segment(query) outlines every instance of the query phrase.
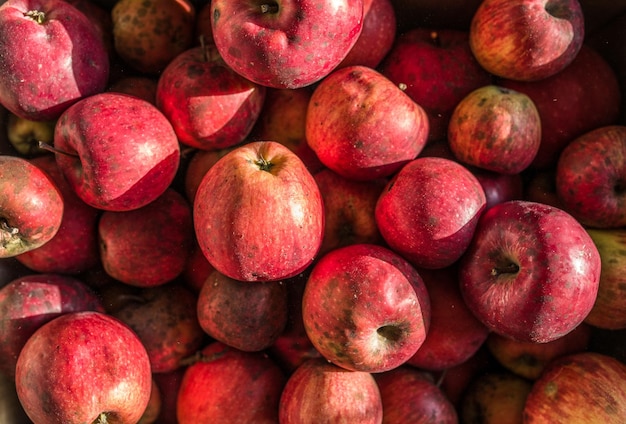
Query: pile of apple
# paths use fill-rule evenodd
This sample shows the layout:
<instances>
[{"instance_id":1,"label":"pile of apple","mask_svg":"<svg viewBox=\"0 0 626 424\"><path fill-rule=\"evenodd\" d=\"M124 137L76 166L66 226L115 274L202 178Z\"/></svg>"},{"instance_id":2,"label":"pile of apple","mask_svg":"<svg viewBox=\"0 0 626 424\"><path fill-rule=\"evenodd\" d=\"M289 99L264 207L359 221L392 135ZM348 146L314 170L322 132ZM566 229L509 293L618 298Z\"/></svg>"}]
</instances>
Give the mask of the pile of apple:
<instances>
[{"instance_id":1,"label":"pile of apple","mask_svg":"<svg viewBox=\"0 0 626 424\"><path fill-rule=\"evenodd\" d=\"M626 4L588 0L490 0L425 2L393 0L4 0L0 8L0 423L284 423L626 423L626 86Z\"/></svg>"}]
</instances>

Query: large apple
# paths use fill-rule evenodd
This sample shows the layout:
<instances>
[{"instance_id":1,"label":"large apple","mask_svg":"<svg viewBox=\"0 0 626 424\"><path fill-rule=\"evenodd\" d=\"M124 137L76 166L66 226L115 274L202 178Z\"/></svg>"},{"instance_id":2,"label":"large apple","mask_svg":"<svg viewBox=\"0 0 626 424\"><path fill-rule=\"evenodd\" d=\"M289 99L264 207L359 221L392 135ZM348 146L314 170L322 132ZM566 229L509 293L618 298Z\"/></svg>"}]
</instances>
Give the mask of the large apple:
<instances>
[{"instance_id":1,"label":"large apple","mask_svg":"<svg viewBox=\"0 0 626 424\"><path fill-rule=\"evenodd\" d=\"M213 267L230 278L247 281L263 281L284 279L296 275L312 264L320 247L324 232L324 209L321 194L313 177L296 154L280 143L271 142L252 142L238 147L224 156L207 171L196 192L193 215L198 244Z\"/></svg>"},{"instance_id":2,"label":"large apple","mask_svg":"<svg viewBox=\"0 0 626 424\"><path fill-rule=\"evenodd\" d=\"M149 402L152 384L152 377L148 355L136 334L120 321L106 314L99 312L86 311L64 314L41 326L27 341L18 358L16 369L16 387L19 399L31 421L38 423L60 423L71 424L116 422L123 423L138 422Z\"/></svg>"},{"instance_id":3,"label":"large apple","mask_svg":"<svg viewBox=\"0 0 626 424\"><path fill-rule=\"evenodd\" d=\"M328 75L345 57L356 42L362 30L363 20L363 0L277 0L267 1L249 0L238 2L227 0L213 0L211 4L212 30L214 42L225 61L231 68L253 82L275 88L297 88L313 84Z\"/></svg>"},{"instance_id":4,"label":"large apple","mask_svg":"<svg viewBox=\"0 0 626 424\"><path fill-rule=\"evenodd\" d=\"M562 70L573 61L580 49L584 40L584 16L578 0L484 0L474 14L470 26L469 39L472 52L482 67L496 76L522 81L537 80L549 77Z\"/></svg>"},{"instance_id":5,"label":"large apple","mask_svg":"<svg viewBox=\"0 0 626 424\"><path fill-rule=\"evenodd\" d=\"M0 103L16 115L31 120L54 120L72 104L85 97L104 91L109 75L109 57L102 38L85 14L67 2L59 0L9 0L0 5ZM25 52L38 52L31 55Z\"/></svg>"},{"instance_id":6,"label":"large apple","mask_svg":"<svg viewBox=\"0 0 626 424\"><path fill-rule=\"evenodd\" d=\"M48 174L39 167L27 160L18 156L0 155L0 215L0 258L13 257L37 248L45 244L55 236L62 224L64 205L63 198L59 189Z\"/></svg>"},{"instance_id":7,"label":"large apple","mask_svg":"<svg viewBox=\"0 0 626 424\"><path fill-rule=\"evenodd\" d=\"M459 274L462 294L470 311L492 331L518 340L544 343L555 340L570 332L581 323L593 307L598 291L600 272L600 256L590 236L576 219L562 210L548 205L520 200L514 200L493 206L482 215L471 243L461 260Z\"/></svg>"},{"instance_id":8,"label":"large apple","mask_svg":"<svg viewBox=\"0 0 626 424\"><path fill-rule=\"evenodd\" d=\"M179 166L180 152L179 143L171 124L163 114L151 103L133 96L120 93L107 92L94 95L79 101L66 110L57 122L54 141L57 163L71 186L82 200L98 209L120 211L135 209L148 204L160 196L173 181Z\"/></svg>"},{"instance_id":9,"label":"large apple","mask_svg":"<svg viewBox=\"0 0 626 424\"><path fill-rule=\"evenodd\" d=\"M315 348L328 360L338 366L355 371L378 372L387 371L404 363L423 345L430 323L430 300L425 286L418 272L401 256L382 246L366 244L354 244L333 250L321 257L311 270L302 298L302 315L305 329Z\"/></svg>"},{"instance_id":10,"label":"large apple","mask_svg":"<svg viewBox=\"0 0 626 424\"><path fill-rule=\"evenodd\" d=\"M389 182L379 198L375 211L376 222L384 239L391 248L405 257L414 265L421 268L445 268L458 260L471 242L478 220L486 206L485 194L480 183L468 169L456 161L437 157L419 157L403 167Z\"/></svg>"}]
</instances>

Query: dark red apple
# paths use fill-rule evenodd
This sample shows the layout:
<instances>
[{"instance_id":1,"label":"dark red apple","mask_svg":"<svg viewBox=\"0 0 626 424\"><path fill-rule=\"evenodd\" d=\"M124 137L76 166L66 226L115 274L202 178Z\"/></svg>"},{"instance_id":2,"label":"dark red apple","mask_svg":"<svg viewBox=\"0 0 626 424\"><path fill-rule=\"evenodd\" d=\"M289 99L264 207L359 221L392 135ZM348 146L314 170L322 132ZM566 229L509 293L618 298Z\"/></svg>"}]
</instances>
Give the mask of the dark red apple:
<instances>
[{"instance_id":1,"label":"dark red apple","mask_svg":"<svg viewBox=\"0 0 626 424\"><path fill-rule=\"evenodd\" d=\"M524 186L525 181L521 173L515 174L505 174L469 167L470 170L480 182L486 197L486 209L490 208L496 204L511 200L519 200L524 198Z\"/></svg>"}]
</instances>

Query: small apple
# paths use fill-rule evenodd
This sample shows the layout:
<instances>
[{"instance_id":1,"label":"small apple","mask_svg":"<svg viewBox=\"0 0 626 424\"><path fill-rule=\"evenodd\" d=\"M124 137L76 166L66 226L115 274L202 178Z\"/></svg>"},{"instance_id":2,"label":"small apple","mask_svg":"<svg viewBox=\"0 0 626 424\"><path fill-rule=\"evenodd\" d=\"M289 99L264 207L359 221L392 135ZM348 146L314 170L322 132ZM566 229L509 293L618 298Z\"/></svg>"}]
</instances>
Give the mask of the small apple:
<instances>
[{"instance_id":1,"label":"small apple","mask_svg":"<svg viewBox=\"0 0 626 424\"><path fill-rule=\"evenodd\" d=\"M513 174L505 174L472 167L469 167L470 170L479 181L485 193L486 199L486 209L490 208L496 204L511 200L519 200L524 198L524 191L525 179L521 173Z\"/></svg>"}]
</instances>

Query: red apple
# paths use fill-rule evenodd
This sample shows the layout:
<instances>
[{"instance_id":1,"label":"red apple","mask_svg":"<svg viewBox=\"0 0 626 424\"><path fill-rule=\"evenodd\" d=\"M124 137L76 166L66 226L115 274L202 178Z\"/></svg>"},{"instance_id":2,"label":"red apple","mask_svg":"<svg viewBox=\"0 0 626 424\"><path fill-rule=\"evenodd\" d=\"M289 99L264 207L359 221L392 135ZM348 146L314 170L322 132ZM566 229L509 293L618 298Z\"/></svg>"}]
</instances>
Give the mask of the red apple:
<instances>
[{"instance_id":1,"label":"red apple","mask_svg":"<svg viewBox=\"0 0 626 424\"><path fill-rule=\"evenodd\" d=\"M485 194L486 200L486 209L490 208L496 204L511 200L519 200L524 198L524 185L525 181L521 173L513 174L504 174L471 167L469 167L470 170L479 181Z\"/></svg>"},{"instance_id":2,"label":"red apple","mask_svg":"<svg viewBox=\"0 0 626 424\"><path fill-rule=\"evenodd\" d=\"M262 352L244 352L227 346L219 342L212 342L202 350L200 360L187 367L180 385L177 401L177 416L179 424L195 424L203 422L234 422L268 424L278 422L278 409L280 397L285 383L286 377L276 363Z\"/></svg>"},{"instance_id":3,"label":"red apple","mask_svg":"<svg viewBox=\"0 0 626 424\"><path fill-rule=\"evenodd\" d=\"M380 72L403 89L407 95L424 108L428 116L430 126L429 141L446 139L448 124L452 111L461 100L472 91L492 82L492 76L480 66L472 54L469 44L469 35L467 30L449 28L431 29L427 23L403 32L396 38L390 51L380 65ZM414 8L420 7L415 3Z\"/></svg>"},{"instance_id":4,"label":"red apple","mask_svg":"<svg viewBox=\"0 0 626 424\"><path fill-rule=\"evenodd\" d=\"M223 156L235 148L233 145L232 147L215 150L196 150L191 157L184 172L184 190L187 200L193 204L198 187L207 171L211 167Z\"/></svg>"},{"instance_id":5,"label":"red apple","mask_svg":"<svg viewBox=\"0 0 626 424\"><path fill-rule=\"evenodd\" d=\"M562 70L573 61L580 49L584 40L584 16L578 0L484 0L473 15L469 32L472 52L481 66L494 75L509 79L526 81L547 78Z\"/></svg>"},{"instance_id":6,"label":"red apple","mask_svg":"<svg viewBox=\"0 0 626 424\"><path fill-rule=\"evenodd\" d=\"M161 407L157 422L160 424L178 424L176 407L177 403L178 393L184 374L186 371L186 367L181 367L173 371L165 373L153 373L153 380L156 384L161 395Z\"/></svg>"},{"instance_id":7,"label":"red apple","mask_svg":"<svg viewBox=\"0 0 626 424\"><path fill-rule=\"evenodd\" d=\"M21 157L6 155L0 155L0 193L4 193L0 197L0 257L4 258L16 256L42 246L55 236L62 224L64 205L62 194L49 175L36 165Z\"/></svg>"},{"instance_id":8,"label":"red apple","mask_svg":"<svg viewBox=\"0 0 626 424\"><path fill-rule=\"evenodd\" d=\"M345 423L378 424L382 423L383 409L381 395L376 382L372 374L360 371L349 371L319 358L308 360L298 367L290 376L286 383L280 399L279 410L279 423L284 424L332 422L339 423Z\"/></svg>"},{"instance_id":9,"label":"red apple","mask_svg":"<svg viewBox=\"0 0 626 424\"><path fill-rule=\"evenodd\" d=\"M111 83L112 84L108 87L108 91L133 95L147 101L152 104L156 105L156 95L158 84L158 79L148 75L139 75L135 76L124 76Z\"/></svg>"},{"instance_id":10,"label":"red apple","mask_svg":"<svg viewBox=\"0 0 626 424\"><path fill-rule=\"evenodd\" d=\"M320 258L313 267L305 287L302 302L302 313L305 329L315 348L329 361L338 366L354 371L377 372L387 371L404 363L411 358L423 343L429 328L430 320L430 302L426 288L418 272L403 258L385 247L368 244L355 244L333 250Z\"/></svg>"},{"instance_id":11,"label":"red apple","mask_svg":"<svg viewBox=\"0 0 626 424\"><path fill-rule=\"evenodd\" d=\"M265 97L265 87L257 85L238 74L226 65L214 45L207 45L193 47L183 52L170 61L159 77L156 95L156 104L172 124L180 142L189 146L206 150L217 150L240 144L250 133L261 111Z\"/></svg>"},{"instance_id":12,"label":"red apple","mask_svg":"<svg viewBox=\"0 0 626 424\"><path fill-rule=\"evenodd\" d=\"M369 180L386 177L396 172L405 164L416 157L426 144L428 133L428 119L423 109L387 78L375 70L362 66L349 66L334 71L318 84L310 100L306 118L306 141L324 165L346 178L357 180ZM394 119L388 119L392 112Z\"/></svg>"},{"instance_id":13,"label":"red apple","mask_svg":"<svg viewBox=\"0 0 626 424\"><path fill-rule=\"evenodd\" d=\"M597 128L578 137L566 146L559 157L556 169L556 191L564 209L586 226L601 228L616 228L626 226L626 192L621 188L626 178L626 126L612 125Z\"/></svg>"},{"instance_id":14,"label":"red apple","mask_svg":"<svg viewBox=\"0 0 626 424\"><path fill-rule=\"evenodd\" d=\"M166 117L151 103L133 96L120 93L107 92L91 96L76 103L66 110L58 120L55 131L56 160L69 183L83 201L99 209L121 211L135 209L148 204L160 196L173 181L179 166L180 152L179 145L175 132Z\"/></svg>"},{"instance_id":15,"label":"red apple","mask_svg":"<svg viewBox=\"0 0 626 424\"><path fill-rule=\"evenodd\" d=\"M152 381L149 359L145 349L134 332L118 320L106 314L88 311L64 314L41 326L27 341L18 358L16 369L16 387L19 399L30 419L38 423L75 423L112 422L129 423L138 421L147 407L150 398Z\"/></svg>"},{"instance_id":16,"label":"red apple","mask_svg":"<svg viewBox=\"0 0 626 424\"><path fill-rule=\"evenodd\" d=\"M235 149L224 156L208 170L198 188L194 203L194 221L197 240L203 252L213 267L230 278L246 281L263 281L284 279L296 275L311 265L316 256L322 241L324 230L324 212L322 198L315 180L301 160L291 150L277 142L251 142Z\"/></svg>"},{"instance_id":17,"label":"red apple","mask_svg":"<svg viewBox=\"0 0 626 424\"><path fill-rule=\"evenodd\" d=\"M237 2L226 0L211 0L212 30L214 41L225 62L235 71L255 83L276 88L297 88L313 84L328 75L345 57L356 42L361 32L363 23L363 0L283 0L268 2L251 1Z\"/></svg>"},{"instance_id":18,"label":"red apple","mask_svg":"<svg viewBox=\"0 0 626 424\"><path fill-rule=\"evenodd\" d=\"M389 182L379 198L375 212L376 222L384 239L392 249L408 259L416 267L433 269L447 267L459 259L471 241L478 221L486 206L485 194L479 181L466 167L452 160L435 157L419 157L403 167Z\"/></svg>"},{"instance_id":19,"label":"red apple","mask_svg":"<svg viewBox=\"0 0 626 424\"><path fill-rule=\"evenodd\" d=\"M556 192L556 172L555 168L549 168L551 169L539 170L529 173L528 178L524 185L524 194L523 199L525 200L542 203L556 207L560 209L565 209Z\"/></svg>"},{"instance_id":20,"label":"red apple","mask_svg":"<svg viewBox=\"0 0 626 424\"><path fill-rule=\"evenodd\" d=\"M104 91L109 75L109 57L103 39L85 14L67 2L59 0L9 0L0 5L0 103L15 115L31 120L54 120L73 103L88 96ZM25 54L34 51L38 54Z\"/></svg>"},{"instance_id":21,"label":"red apple","mask_svg":"<svg viewBox=\"0 0 626 424\"><path fill-rule=\"evenodd\" d=\"M598 291L600 272L600 256L589 235L577 220L563 210L544 204L519 200L515 200L493 206L481 216L471 243L461 260L459 274L461 291L467 305L477 318L494 332L517 340L544 343L558 339L576 328L589 313L595 301Z\"/></svg>"},{"instance_id":22,"label":"red apple","mask_svg":"<svg viewBox=\"0 0 626 424\"><path fill-rule=\"evenodd\" d=\"M197 317L200 325L205 332L214 339L234 348L244 351L261 351L271 346L285 328L287 321L287 290L283 281L275 281L250 283L232 279L214 270L205 281L198 296L197 303Z\"/></svg>"},{"instance_id":23,"label":"red apple","mask_svg":"<svg viewBox=\"0 0 626 424\"><path fill-rule=\"evenodd\" d=\"M524 423L532 424L541 423L570 424L574 422L616 424L623 423L626 412L626 365L612 357L592 352L581 352L556 359L551 362L541 376L534 384L526 400L523 413Z\"/></svg>"},{"instance_id":24,"label":"red apple","mask_svg":"<svg viewBox=\"0 0 626 424\"><path fill-rule=\"evenodd\" d=\"M501 174L519 174L530 166L538 151L541 141L541 123L539 114L532 100L522 93L495 85L486 85L471 92L458 103L451 116L448 131L448 140L452 153L461 163Z\"/></svg>"}]
</instances>

